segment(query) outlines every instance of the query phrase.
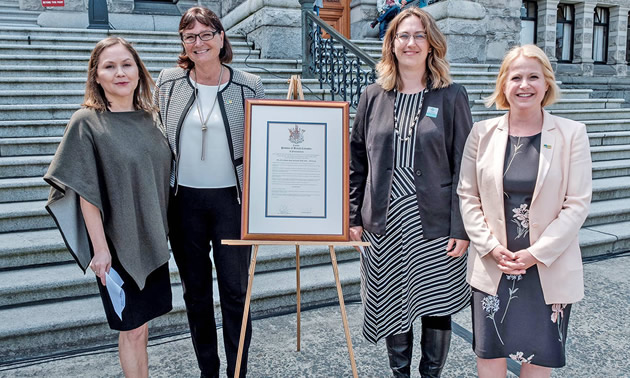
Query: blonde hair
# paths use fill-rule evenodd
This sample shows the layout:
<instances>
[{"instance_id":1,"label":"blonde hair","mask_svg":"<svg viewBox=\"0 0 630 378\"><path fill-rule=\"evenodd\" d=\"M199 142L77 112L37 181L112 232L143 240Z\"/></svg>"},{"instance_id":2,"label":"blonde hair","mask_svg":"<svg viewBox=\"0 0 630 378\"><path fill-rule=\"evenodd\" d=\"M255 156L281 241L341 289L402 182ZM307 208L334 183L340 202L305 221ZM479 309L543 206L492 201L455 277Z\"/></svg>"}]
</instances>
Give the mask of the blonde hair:
<instances>
[{"instance_id":1,"label":"blonde hair","mask_svg":"<svg viewBox=\"0 0 630 378\"><path fill-rule=\"evenodd\" d=\"M97 81L97 75L99 60L102 53L107 48L120 44L124 46L131 54L138 68L139 78L138 85L134 92L133 104L135 109L152 112L156 110L152 97L151 91L154 86L154 82L150 74L134 48L125 39L118 37L108 37L98 42L92 51L88 66L88 72L84 100L82 106L100 111L105 111L109 108L109 103L101 86Z\"/></svg>"},{"instance_id":2,"label":"blonde hair","mask_svg":"<svg viewBox=\"0 0 630 378\"><path fill-rule=\"evenodd\" d=\"M508 76L511 64L520 56L536 59L541 65L545 81L548 87L541 104L542 107L555 103L559 96L560 90L556 83L555 76L550 61L542 49L535 45L531 44L513 47L505 56L502 62L497 78L494 92L488 97L484 99L485 106L490 107L495 103L497 109L504 110L509 109L510 105L505 96L504 91L505 84Z\"/></svg>"},{"instance_id":3,"label":"blonde hair","mask_svg":"<svg viewBox=\"0 0 630 378\"><path fill-rule=\"evenodd\" d=\"M397 15L390 23L383 41L382 52L382 57L376 67L378 75L377 83L387 91L394 89L401 90L402 86L397 59L393 51L397 30L401 22L409 17L418 17L425 29L425 31L430 48L426 61L426 75L423 79L427 78L430 83L431 89L436 89L448 87L452 82L449 71L450 69L449 64L446 60L447 45L445 37L438 27L436 22L430 14L417 7L410 7Z\"/></svg>"}]
</instances>

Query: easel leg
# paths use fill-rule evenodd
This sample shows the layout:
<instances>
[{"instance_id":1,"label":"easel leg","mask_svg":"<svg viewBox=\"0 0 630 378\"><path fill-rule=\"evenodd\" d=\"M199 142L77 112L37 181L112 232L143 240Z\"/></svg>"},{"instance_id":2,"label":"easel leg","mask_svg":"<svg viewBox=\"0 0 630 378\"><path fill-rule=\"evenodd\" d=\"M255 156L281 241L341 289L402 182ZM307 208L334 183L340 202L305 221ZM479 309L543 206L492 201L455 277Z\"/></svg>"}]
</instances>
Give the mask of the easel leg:
<instances>
[{"instance_id":1,"label":"easel leg","mask_svg":"<svg viewBox=\"0 0 630 378\"><path fill-rule=\"evenodd\" d=\"M296 244L296 283L297 305L297 351L299 352L301 348L301 300L300 277L300 246Z\"/></svg>"},{"instance_id":2,"label":"easel leg","mask_svg":"<svg viewBox=\"0 0 630 378\"><path fill-rule=\"evenodd\" d=\"M240 369L244 345L244 340L246 332L247 322L249 315L249 308L250 304L252 287L255 269L257 254L259 245L254 245L254 249L250 266L248 284L245 302L244 307L242 323L240 334L234 377L239 378L240 373Z\"/></svg>"},{"instance_id":3,"label":"easel leg","mask_svg":"<svg viewBox=\"0 0 630 378\"><path fill-rule=\"evenodd\" d=\"M354 378L358 377L354 355L352 345L347 318L342 290L339 277L336 255L334 250L334 246L330 245L329 248L333 270L334 276L335 278L341 313L345 334L348 350L350 358L353 376Z\"/></svg>"}]
</instances>

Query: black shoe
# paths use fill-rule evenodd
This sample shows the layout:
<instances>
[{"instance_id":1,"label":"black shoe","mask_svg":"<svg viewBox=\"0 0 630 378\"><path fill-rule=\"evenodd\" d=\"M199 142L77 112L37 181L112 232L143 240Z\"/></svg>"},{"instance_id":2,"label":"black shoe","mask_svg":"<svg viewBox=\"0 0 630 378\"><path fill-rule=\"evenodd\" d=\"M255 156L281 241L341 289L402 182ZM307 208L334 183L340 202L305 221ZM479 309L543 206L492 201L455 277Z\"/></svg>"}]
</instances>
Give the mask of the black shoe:
<instances>
[{"instance_id":1,"label":"black shoe","mask_svg":"<svg viewBox=\"0 0 630 378\"><path fill-rule=\"evenodd\" d=\"M378 23L378 20L374 20L370 25L371 28L375 28Z\"/></svg>"},{"instance_id":2,"label":"black shoe","mask_svg":"<svg viewBox=\"0 0 630 378\"><path fill-rule=\"evenodd\" d=\"M421 340L422 355L419 367L419 371L422 378L439 378L446 361L450 345L451 334L451 330L443 330L423 327L422 331Z\"/></svg>"},{"instance_id":3,"label":"black shoe","mask_svg":"<svg viewBox=\"0 0 630 378\"><path fill-rule=\"evenodd\" d=\"M413 344L413 332L411 329L409 332L401 334L392 335L385 337L390 367L392 369L393 377L398 378L410 378L410 372Z\"/></svg>"}]
</instances>

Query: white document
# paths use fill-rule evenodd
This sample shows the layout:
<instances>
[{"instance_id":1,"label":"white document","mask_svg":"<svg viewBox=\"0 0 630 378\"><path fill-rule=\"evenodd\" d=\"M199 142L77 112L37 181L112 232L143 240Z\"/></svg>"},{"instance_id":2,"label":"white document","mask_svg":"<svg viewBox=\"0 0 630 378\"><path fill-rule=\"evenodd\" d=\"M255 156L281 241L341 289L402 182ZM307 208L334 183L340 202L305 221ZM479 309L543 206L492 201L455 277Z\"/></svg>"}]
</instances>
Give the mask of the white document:
<instances>
[{"instance_id":1,"label":"white document","mask_svg":"<svg viewBox=\"0 0 630 378\"><path fill-rule=\"evenodd\" d=\"M122 321L122 312L125 306L125 293L122 287L124 283L118 273L112 268L110 268L110 272L106 274L106 287L110 297L112 304L117 315Z\"/></svg>"}]
</instances>

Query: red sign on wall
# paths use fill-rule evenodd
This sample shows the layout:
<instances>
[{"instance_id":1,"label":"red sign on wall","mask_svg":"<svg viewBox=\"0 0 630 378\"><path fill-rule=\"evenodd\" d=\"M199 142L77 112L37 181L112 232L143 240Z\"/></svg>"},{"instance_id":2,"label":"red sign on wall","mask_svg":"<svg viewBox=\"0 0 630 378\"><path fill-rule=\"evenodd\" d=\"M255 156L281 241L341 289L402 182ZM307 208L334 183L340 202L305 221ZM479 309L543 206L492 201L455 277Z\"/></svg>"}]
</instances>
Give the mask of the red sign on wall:
<instances>
[{"instance_id":1,"label":"red sign on wall","mask_svg":"<svg viewBox=\"0 0 630 378\"><path fill-rule=\"evenodd\" d=\"M64 5L64 0L42 0L41 2L43 7L65 6Z\"/></svg>"}]
</instances>

